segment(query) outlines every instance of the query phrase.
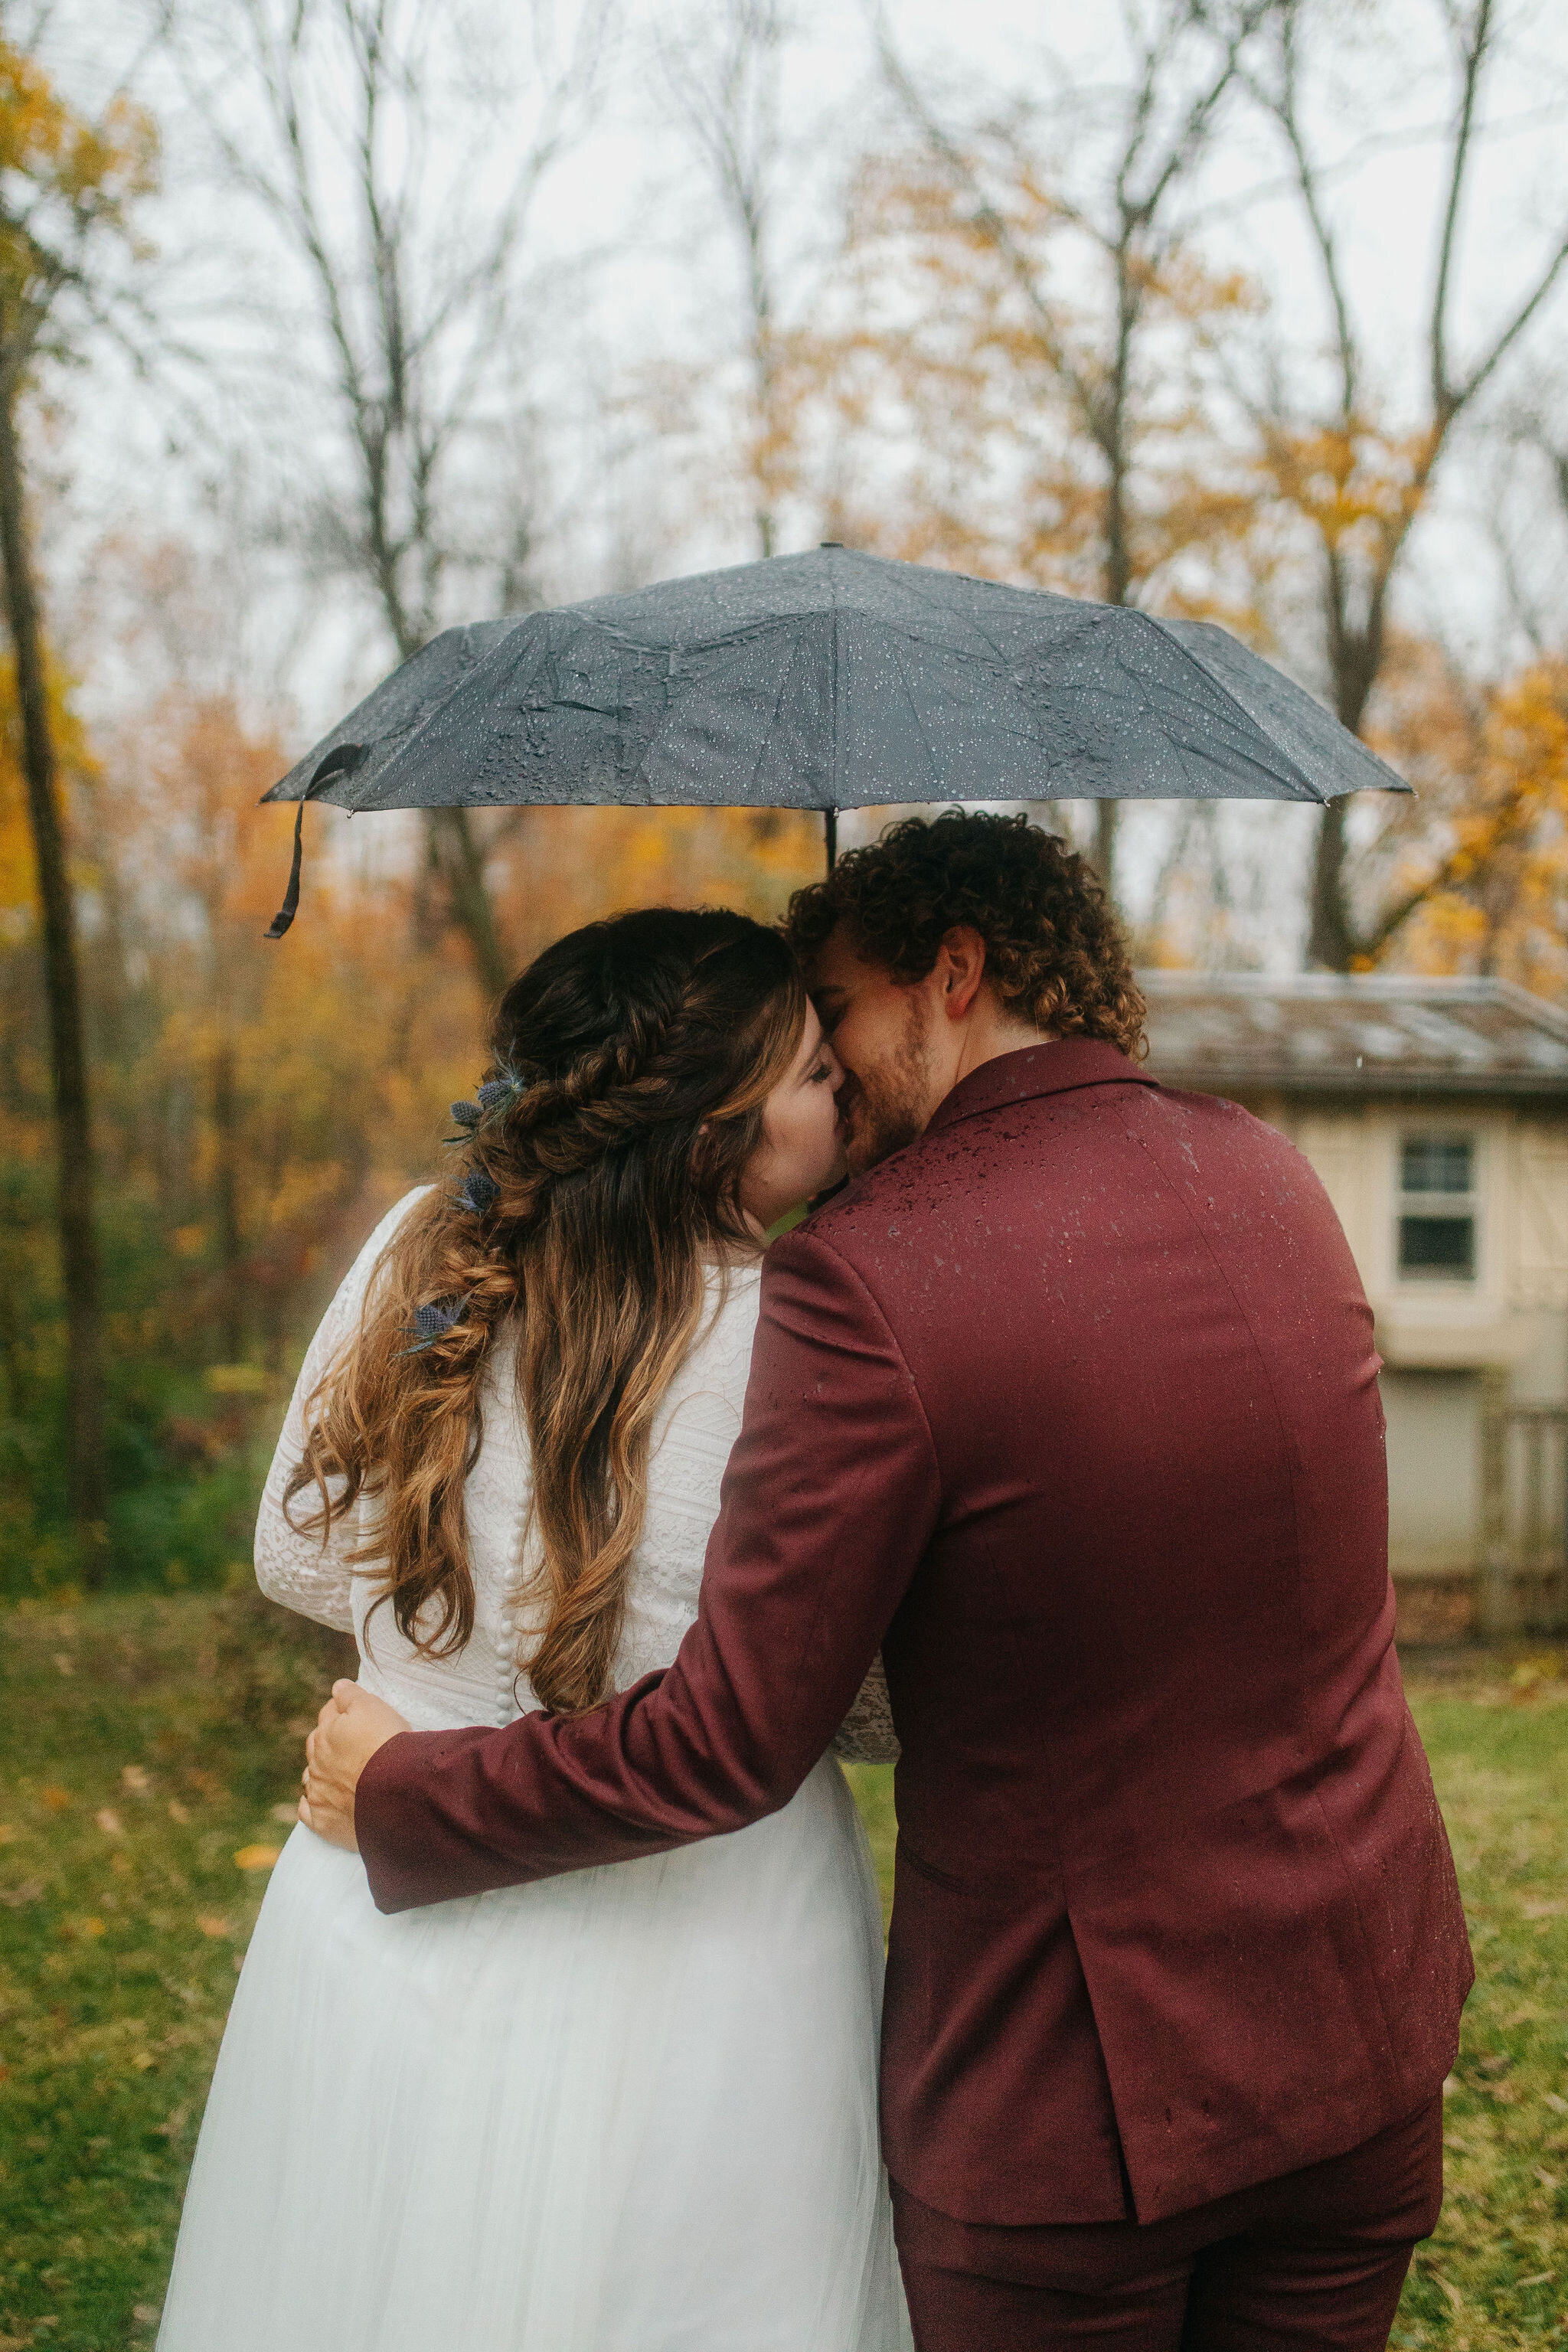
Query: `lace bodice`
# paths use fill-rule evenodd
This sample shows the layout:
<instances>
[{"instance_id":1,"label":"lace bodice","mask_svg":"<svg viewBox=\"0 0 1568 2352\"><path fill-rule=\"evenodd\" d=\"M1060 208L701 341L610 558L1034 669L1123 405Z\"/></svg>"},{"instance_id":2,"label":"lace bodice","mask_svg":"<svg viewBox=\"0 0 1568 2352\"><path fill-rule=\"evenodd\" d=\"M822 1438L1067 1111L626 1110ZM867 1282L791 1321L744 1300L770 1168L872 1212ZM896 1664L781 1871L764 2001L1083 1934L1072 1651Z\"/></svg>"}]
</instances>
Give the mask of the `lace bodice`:
<instances>
[{"instance_id":1,"label":"lace bodice","mask_svg":"<svg viewBox=\"0 0 1568 2352\"><path fill-rule=\"evenodd\" d=\"M518 1665L537 1630L528 1534L531 1482L527 1435L516 1403L514 1344L503 1338L492 1351L481 1391L482 1439L465 1492L465 1519L477 1602L473 1634L459 1654L445 1659L424 1658L398 1632L388 1605L376 1608L374 1564L352 1570L349 1558L374 1535L375 1503L363 1496L327 1539L291 1528L282 1507L288 1478L303 1454L306 1404L322 1373L352 1340L376 1263L401 1220L421 1195L416 1191L383 1219L344 1279L306 1354L262 1496L256 1538L257 1579L270 1598L297 1612L354 1634L362 1658L360 1681L384 1696L418 1730L479 1723L504 1725L539 1704ZM632 1567L614 1677L617 1689L671 1662L696 1614L705 1549L718 1511L721 1480L740 1424L758 1309L760 1269L752 1265L710 1275L710 1317L663 1400L653 1434L647 1518ZM879 1665L836 1746L840 1753L874 1759L897 1754ZM296 1519L310 1516L309 1489L291 1506Z\"/></svg>"}]
</instances>

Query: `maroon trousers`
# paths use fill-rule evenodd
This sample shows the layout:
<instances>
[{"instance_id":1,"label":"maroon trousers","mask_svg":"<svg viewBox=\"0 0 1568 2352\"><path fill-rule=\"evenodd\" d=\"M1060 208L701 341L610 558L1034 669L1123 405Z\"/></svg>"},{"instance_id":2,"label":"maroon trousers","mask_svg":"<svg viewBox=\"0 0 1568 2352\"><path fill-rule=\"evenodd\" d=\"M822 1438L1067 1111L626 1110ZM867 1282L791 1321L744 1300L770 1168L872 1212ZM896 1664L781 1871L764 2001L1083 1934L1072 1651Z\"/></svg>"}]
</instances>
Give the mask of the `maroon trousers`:
<instances>
[{"instance_id":1,"label":"maroon trousers","mask_svg":"<svg viewBox=\"0 0 1568 2352\"><path fill-rule=\"evenodd\" d=\"M963 2223L924 2205L893 2184L897 2241L919 2352L1047 2352L1089 2340L1105 2352L1383 2352L1415 2245L1435 2228L1443 2195L1441 2099L1343 2156L1153 2223L1016 2226Z\"/></svg>"}]
</instances>

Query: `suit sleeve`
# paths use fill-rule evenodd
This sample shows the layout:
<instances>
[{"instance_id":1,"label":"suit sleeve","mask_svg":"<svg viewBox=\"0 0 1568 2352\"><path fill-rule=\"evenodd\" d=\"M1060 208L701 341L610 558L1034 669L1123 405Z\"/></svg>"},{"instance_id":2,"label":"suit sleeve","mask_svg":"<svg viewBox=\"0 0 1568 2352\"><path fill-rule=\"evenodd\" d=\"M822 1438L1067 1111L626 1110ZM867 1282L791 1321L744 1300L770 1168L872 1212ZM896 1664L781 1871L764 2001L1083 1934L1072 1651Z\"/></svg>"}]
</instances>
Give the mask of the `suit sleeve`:
<instances>
[{"instance_id":1,"label":"suit sleeve","mask_svg":"<svg viewBox=\"0 0 1568 2352\"><path fill-rule=\"evenodd\" d=\"M731 1454L704 1568L699 1615L671 1666L575 1720L536 1712L504 1728L400 1735L378 1750L358 1784L355 1829L377 1906L388 1912L666 1850L747 1825L786 1803L827 1748L859 1690L938 1519L941 1481L931 1431L902 1354L869 1290L831 1246L802 1231L775 1244L764 1262L759 1319L741 1433Z\"/></svg>"}]
</instances>

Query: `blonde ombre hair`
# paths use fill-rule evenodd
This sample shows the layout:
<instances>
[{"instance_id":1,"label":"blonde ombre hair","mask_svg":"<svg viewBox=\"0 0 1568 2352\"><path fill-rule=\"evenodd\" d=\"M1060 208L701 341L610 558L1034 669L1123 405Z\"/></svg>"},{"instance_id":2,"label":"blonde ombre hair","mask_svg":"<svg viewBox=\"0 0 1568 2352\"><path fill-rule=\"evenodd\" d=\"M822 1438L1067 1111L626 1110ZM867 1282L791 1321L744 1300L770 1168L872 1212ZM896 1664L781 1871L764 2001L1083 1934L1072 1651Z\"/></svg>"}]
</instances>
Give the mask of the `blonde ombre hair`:
<instances>
[{"instance_id":1,"label":"blonde ombre hair","mask_svg":"<svg viewBox=\"0 0 1568 2352\"><path fill-rule=\"evenodd\" d=\"M584 928L548 948L507 991L493 1030L494 1066L479 1104L453 1107L465 1127L458 1186L439 1184L408 1213L377 1264L355 1342L310 1399L306 1450L289 1484L288 1501L314 1486L321 1498L302 1526L323 1533L365 1493L379 1505L374 1535L356 1558L373 1568L401 1632L428 1655L451 1655L472 1633L476 1597L464 1532L464 1486L479 1447L481 1377L499 1334L516 1318L518 1396L530 1437L545 1627L525 1667L541 1703L561 1714L584 1713L607 1696L623 1620L626 1571L645 1520L650 1432L660 1400L698 1332L706 1302L705 1262L753 1241L737 1199L741 1173L761 1139L763 1107L799 1048L807 1004L798 964L780 934L735 913L652 908Z\"/></svg>"}]
</instances>

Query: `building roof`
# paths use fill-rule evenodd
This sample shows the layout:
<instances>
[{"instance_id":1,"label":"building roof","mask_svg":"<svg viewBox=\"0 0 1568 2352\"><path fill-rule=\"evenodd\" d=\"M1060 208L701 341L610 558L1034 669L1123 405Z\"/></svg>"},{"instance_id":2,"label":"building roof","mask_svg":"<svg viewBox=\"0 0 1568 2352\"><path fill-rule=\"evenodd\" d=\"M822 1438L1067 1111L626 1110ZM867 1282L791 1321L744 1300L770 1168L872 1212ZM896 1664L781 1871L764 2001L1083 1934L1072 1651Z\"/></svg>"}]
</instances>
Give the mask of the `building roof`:
<instances>
[{"instance_id":1,"label":"building roof","mask_svg":"<svg viewBox=\"0 0 1568 2352\"><path fill-rule=\"evenodd\" d=\"M1151 1072L1171 1085L1229 1095L1476 1096L1554 1097L1568 1105L1568 1016L1512 983L1491 979L1316 974L1278 979L1258 975L1161 971L1139 974L1148 1000Z\"/></svg>"}]
</instances>

